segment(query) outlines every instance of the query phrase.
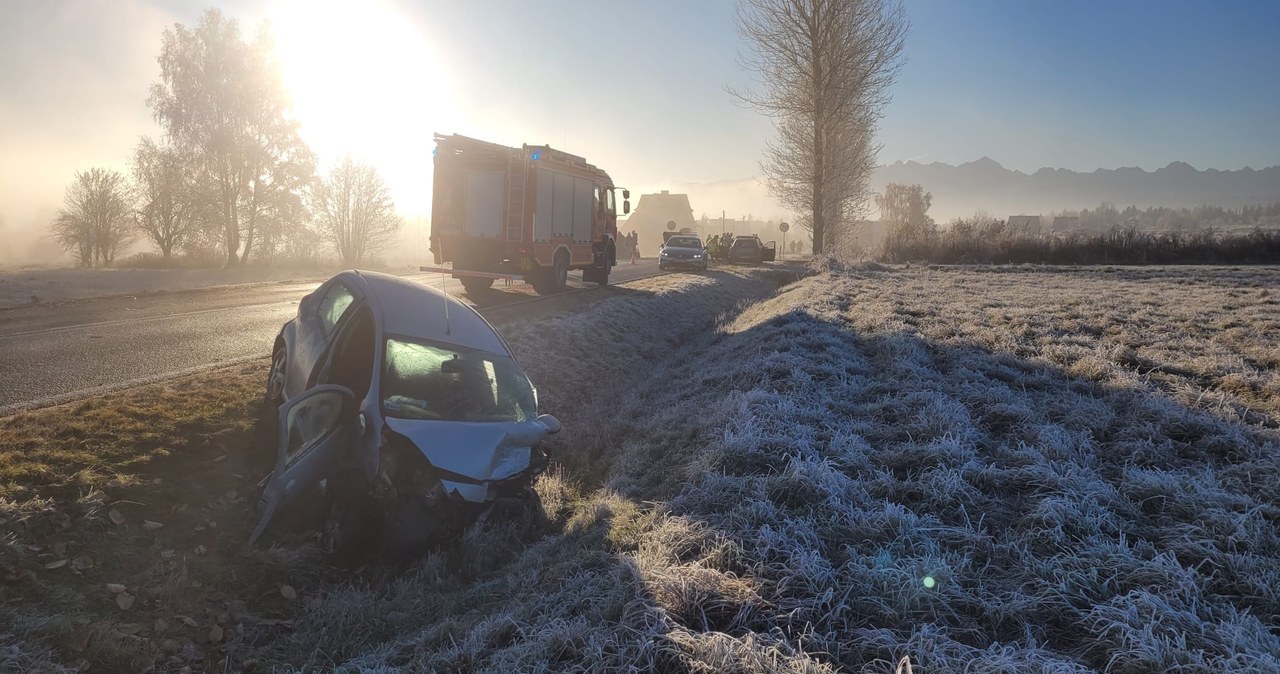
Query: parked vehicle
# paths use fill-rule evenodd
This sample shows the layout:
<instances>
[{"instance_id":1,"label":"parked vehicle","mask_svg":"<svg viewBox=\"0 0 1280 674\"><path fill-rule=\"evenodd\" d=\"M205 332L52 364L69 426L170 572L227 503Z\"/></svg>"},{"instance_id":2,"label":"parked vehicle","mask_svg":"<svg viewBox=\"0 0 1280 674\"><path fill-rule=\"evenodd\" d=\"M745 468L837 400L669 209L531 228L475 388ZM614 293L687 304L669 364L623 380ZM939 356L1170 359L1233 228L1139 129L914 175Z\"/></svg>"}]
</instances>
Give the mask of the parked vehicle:
<instances>
[{"instance_id":1,"label":"parked vehicle","mask_svg":"<svg viewBox=\"0 0 1280 674\"><path fill-rule=\"evenodd\" d=\"M497 278L528 280L540 295L563 290L570 270L582 269L584 281L605 285L617 258L617 214L614 183L608 174L580 157L546 146L509 147L457 135L436 135L430 248L436 265L452 263L447 270L470 292L488 289ZM629 213L629 190L622 190L622 214Z\"/></svg>"},{"instance_id":2,"label":"parked vehicle","mask_svg":"<svg viewBox=\"0 0 1280 674\"><path fill-rule=\"evenodd\" d=\"M674 267L693 268L706 271L707 267L707 254L700 239L696 236L690 235L675 235L668 238L659 252L659 268L663 270Z\"/></svg>"},{"instance_id":3,"label":"parked vehicle","mask_svg":"<svg viewBox=\"0 0 1280 674\"><path fill-rule=\"evenodd\" d=\"M553 416L538 415L536 391L499 333L470 306L416 281L371 272L344 271L301 300L296 317L285 323L276 339L266 390L267 401L278 406L279 434L275 469L264 481L259 504L261 516L250 540L255 543L282 511L315 494L323 506L322 544L327 552L346 557L372 541L394 551L408 551L432 542L446 524L466 521L499 499L532 499L531 480L548 460L538 443L561 427Z\"/></svg>"},{"instance_id":4,"label":"parked vehicle","mask_svg":"<svg viewBox=\"0 0 1280 674\"><path fill-rule=\"evenodd\" d=\"M728 261L732 263L760 263L766 261L774 261L776 257L776 246L775 242L762 243L758 236L751 235L735 236L729 247L727 254Z\"/></svg>"}]
</instances>

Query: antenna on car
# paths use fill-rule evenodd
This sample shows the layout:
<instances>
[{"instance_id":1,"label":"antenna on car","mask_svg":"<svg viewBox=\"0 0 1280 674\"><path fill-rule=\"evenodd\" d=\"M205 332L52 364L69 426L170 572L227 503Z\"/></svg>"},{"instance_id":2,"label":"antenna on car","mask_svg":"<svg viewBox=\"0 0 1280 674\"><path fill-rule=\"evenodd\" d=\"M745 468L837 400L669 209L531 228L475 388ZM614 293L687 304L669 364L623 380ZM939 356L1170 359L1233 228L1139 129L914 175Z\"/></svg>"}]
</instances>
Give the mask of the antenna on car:
<instances>
[{"instance_id":1,"label":"antenna on car","mask_svg":"<svg viewBox=\"0 0 1280 674\"><path fill-rule=\"evenodd\" d=\"M449 294L447 288L447 280L448 278L442 271L440 275L441 281L441 286L444 297L444 316L446 332L444 333L447 335L451 335L451 328L449 316Z\"/></svg>"}]
</instances>

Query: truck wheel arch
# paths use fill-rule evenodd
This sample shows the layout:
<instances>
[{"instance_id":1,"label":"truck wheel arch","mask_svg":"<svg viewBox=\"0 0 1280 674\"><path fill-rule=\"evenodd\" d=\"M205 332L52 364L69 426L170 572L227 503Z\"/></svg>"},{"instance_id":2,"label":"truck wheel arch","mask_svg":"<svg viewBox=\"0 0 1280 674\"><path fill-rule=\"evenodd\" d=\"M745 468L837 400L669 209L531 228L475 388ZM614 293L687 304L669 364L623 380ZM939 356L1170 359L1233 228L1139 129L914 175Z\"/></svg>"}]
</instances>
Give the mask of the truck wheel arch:
<instances>
[{"instance_id":1,"label":"truck wheel arch","mask_svg":"<svg viewBox=\"0 0 1280 674\"><path fill-rule=\"evenodd\" d=\"M556 259L563 253L569 260L570 269L572 266L572 256L570 248L567 244L559 244L552 252L550 259L550 264L551 268L554 268Z\"/></svg>"}]
</instances>

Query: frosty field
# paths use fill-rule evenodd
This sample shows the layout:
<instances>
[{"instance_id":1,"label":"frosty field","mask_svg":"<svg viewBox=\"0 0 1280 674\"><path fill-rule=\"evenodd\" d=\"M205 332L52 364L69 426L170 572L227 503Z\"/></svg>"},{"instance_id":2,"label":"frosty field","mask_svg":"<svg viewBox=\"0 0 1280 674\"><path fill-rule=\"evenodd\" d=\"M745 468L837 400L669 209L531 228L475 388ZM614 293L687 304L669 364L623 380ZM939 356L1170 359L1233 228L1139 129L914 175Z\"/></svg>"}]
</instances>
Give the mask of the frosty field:
<instances>
[{"instance_id":1,"label":"frosty field","mask_svg":"<svg viewBox=\"0 0 1280 674\"><path fill-rule=\"evenodd\" d=\"M747 671L771 671L770 657L783 657L793 672L866 667L885 672L904 654L927 671L1280 671L1280 475L1277 276L1275 270L1142 270L921 269L817 276L787 287L775 298L751 307L689 356L702 367L680 390L652 386L628 401L633 440L623 445L611 485L619 494L664 501L652 530L639 537L636 566L682 653L715 669L735 660ZM671 465L669 478L653 481L654 463ZM676 436L696 419L703 425L695 438Z\"/></svg>"},{"instance_id":2,"label":"frosty field","mask_svg":"<svg viewBox=\"0 0 1280 674\"><path fill-rule=\"evenodd\" d=\"M1265 268L887 268L873 266L812 276L772 289L783 277L755 272L662 277L586 310L502 327L538 387L543 406L566 425L552 449L560 465L538 483L546 515L531 521L490 519L406 569L375 564L353 575L325 568L307 535L285 536L268 549L246 550L248 497L259 470L256 389L265 365L206 378L221 395L203 416L146 433L159 458L118 459L124 482L104 466L87 466L69 484L48 485L49 475L74 470L85 443L127 448L114 431L81 426L43 431L51 468L9 469L0 501L1 566L8 574L0 631L0 668L57 670L82 658L103 668L387 671L890 672L907 655L917 672L1280 671L1280 270ZM139 393L89 405L82 415L124 414L123 434L164 404ZM46 566L58 541L95 563L68 587ZM47 411L0 421L0 439L54 425ZM92 583L126 582L139 603L126 612ZM103 513L118 500L149 505L118 505L130 522L114 527ZM222 526L193 534L182 522L198 513ZM194 494L187 478L193 468L212 471ZM154 533L133 526L144 518L167 523ZM279 584L297 586L297 601L281 600ZM71 525L63 531L49 512L68 512Z\"/></svg>"}]
</instances>

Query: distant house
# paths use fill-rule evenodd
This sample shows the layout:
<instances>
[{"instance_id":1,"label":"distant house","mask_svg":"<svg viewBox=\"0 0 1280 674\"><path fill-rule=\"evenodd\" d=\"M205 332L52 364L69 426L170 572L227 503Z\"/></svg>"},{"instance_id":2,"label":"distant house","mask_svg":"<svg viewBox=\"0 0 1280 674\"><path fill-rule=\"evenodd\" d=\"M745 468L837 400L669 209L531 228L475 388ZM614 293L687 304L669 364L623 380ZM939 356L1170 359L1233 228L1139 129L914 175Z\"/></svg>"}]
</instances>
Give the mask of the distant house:
<instances>
[{"instance_id":1,"label":"distant house","mask_svg":"<svg viewBox=\"0 0 1280 674\"><path fill-rule=\"evenodd\" d=\"M1058 216L1054 218L1053 229L1056 232L1065 232L1080 230L1080 221L1079 217L1071 216Z\"/></svg>"},{"instance_id":2,"label":"distant house","mask_svg":"<svg viewBox=\"0 0 1280 674\"><path fill-rule=\"evenodd\" d=\"M1041 233L1041 220L1039 215L1010 215L1007 221L1007 227L1012 230L1020 230L1035 234Z\"/></svg>"},{"instance_id":3,"label":"distant house","mask_svg":"<svg viewBox=\"0 0 1280 674\"><path fill-rule=\"evenodd\" d=\"M625 221L618 224L620 232L627 233L633 230L639 234L639 243L642 254L652 255L662 243L662 232L667 230L667 222L676 222L675 232L687 228L696 233L698 227L687 194L671 194L666 189L657 194L647 194L641 195L632 214Z\"/></svg>"}]
</instances>

